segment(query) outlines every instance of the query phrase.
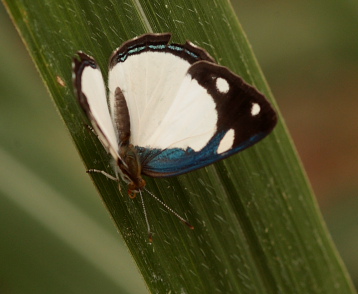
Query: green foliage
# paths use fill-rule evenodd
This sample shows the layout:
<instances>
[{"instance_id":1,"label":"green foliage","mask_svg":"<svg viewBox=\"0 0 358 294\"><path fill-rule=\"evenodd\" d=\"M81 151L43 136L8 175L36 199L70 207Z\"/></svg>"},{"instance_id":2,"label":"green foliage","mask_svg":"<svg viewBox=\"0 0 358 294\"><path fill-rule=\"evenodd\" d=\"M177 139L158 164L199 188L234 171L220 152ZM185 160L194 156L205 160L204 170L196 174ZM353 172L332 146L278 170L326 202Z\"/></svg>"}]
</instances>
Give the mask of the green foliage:
<instances>
[{"instance_id":1,"label":"green foliage","mask_svg":"<svg viewBox=\"0 0 358 294\"><path fill-rule=\"evenodd\" d=\"M151 292L160 293L355 293L326 230L303 170L281 120L273 134L252 148L219 163L179 177L164 179L147 179L148 189L189 220L196 230L190 230L150 198L146 197L148 216L154 233L154 244L148 244L146 226L140 201L128 199L125 186L119 193L117 184L97 174L93 175L93 179L111 216L127 244ZM107 68L107 60L113 50L126 40L147 32L172 32L174 42L183 42L187 39L204 48L221 64L229 67L273 100L235 15L227 1L214 1L209 4L207 0L151 1L103 1L85 2L66 0L52 2L36 1L8 1L4 2L61 114L87 167L111 171L107 155L98 141L83 125L84 117L75 100L71 78L71 61L76 51L82 50L95 57L103 69Z\"/></svg>"}]
</instances>

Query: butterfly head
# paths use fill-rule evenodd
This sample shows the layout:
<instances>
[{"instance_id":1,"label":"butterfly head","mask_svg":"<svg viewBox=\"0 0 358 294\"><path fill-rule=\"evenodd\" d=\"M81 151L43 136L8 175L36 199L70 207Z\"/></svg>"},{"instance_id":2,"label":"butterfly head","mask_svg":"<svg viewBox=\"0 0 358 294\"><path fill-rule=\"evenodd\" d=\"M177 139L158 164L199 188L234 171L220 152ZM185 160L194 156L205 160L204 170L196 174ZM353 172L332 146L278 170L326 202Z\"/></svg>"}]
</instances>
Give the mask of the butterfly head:
<instances>
[{"instance_id":1,"label":"butterfly head","mask_svg":"<svg viewBox=\"0 0 358 294\"><path fill-rule=\"evenodd\" d=\"M135 180L137 181L132 181L132 182L128 184L128 194L131 199L135 198L137 193L138 193L143 190L146 185L146 183L144 179L140 177Z\"/></svg>"}]
</instances>

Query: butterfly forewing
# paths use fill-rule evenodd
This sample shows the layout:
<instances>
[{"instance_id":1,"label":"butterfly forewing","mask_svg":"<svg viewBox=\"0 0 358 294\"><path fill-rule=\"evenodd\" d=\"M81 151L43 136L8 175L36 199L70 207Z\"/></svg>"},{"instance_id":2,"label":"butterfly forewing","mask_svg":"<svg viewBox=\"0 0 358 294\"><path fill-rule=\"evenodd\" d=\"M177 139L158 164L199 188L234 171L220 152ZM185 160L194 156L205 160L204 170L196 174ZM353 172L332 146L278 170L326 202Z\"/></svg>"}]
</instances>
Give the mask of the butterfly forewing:
<instances>
[{"instance_id":1,"label":"butterfly forewing","mask_svg":"<svg viewBox=\"0 0 358 294\"><path fill-rule=\"evenodd\" d=\"M168 44L171 35L147 35L127 42L117 50L112 57L109 78L110 101L114 101L113 94L117 86L121 88L126 98L129 110L131 122L131 143L139 147L162 150L170 147L191 148L198 150L202 148L215 131L216 118L215 105L205 89L198 86L197 82L188 75L188 71L191 65L199 60L213 60L206 51L196 47L188 42L184 45L174 44Z\"/></svg>"},{"instance_id":2,"label":"butterfly forewing","mask_svg":"<svg viewBox=\"0 0 358 294\"><path fill-rule=\"evenodd\" d=\"M115 159L119 158L118 151L118 143L116 134L108 108L105 84L99 67L93 58L79 51L78 55L80 59L74 59L74 64L75 84L77 92L77 96L81 106L87 115L99 138L102 143Z\"/></svg>"}]
</instances>

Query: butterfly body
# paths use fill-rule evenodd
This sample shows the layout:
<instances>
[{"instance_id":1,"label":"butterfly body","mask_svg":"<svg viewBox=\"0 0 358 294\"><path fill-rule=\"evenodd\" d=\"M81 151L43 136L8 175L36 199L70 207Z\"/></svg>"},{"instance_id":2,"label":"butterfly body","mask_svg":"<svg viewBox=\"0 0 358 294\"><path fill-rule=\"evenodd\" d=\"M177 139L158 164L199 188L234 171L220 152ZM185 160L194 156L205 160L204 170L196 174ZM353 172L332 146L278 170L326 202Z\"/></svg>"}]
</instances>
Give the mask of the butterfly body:
<instances>
[{"instance_id":1,"label":"butterfly body","mask_svg":"<svg viewBox=\"0 0 358 294\"><path fill-rule=\"evenodd\" d=\"M147 34L123 43L111 56L109 66L108 93L108 105L106 88L99 67L93 58L82 52L78 53L80 59L74 59L75 86L79 102L89 119L102 144L112 156L116 164L116 171L129 186L130 193L143 190L145 186L142 174L154 177L165 177L179 175L205 166L234 154L254 144L269 134L274 127L277 120L275 112L263 95L225 67L218 65L206 51L188 42L184 44L169 44L171 34Z\"/></svg>"},{"instance_id":2,"label":"butterfly body","mask_svg":"<svg viewBox=\"0 0 358 294\"><path fill-rule=\"evenodd\" d=\"M117 114L113 121L114 126L117 131L118 142L120 142L119 147L119 157L118 164L119 170L122 174L122 178L126 177L125 178L128 183L129 195L131 195L135 192L137 192L145 187L145 181L141 176L142 170L142 166L139 155L136 148L130 143L130 118L128 109L126 101L121 89L117 87L114 94L115 96L115 101L114 108L117 109Z\"/></svg>"}]
</instances>

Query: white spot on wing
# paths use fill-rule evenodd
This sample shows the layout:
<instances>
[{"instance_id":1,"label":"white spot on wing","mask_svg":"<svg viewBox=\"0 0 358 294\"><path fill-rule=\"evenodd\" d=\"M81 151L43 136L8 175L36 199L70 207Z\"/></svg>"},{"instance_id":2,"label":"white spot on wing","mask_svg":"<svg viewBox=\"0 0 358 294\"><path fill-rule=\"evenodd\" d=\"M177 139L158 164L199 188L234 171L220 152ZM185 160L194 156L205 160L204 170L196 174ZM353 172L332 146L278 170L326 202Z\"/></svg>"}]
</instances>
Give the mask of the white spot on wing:
<instances>
[{"instance_id":1,"label":"white spot on wing","mask_svg":"<svg viewBox=\"0 0 358 294\"><path fill-rule=\"evenodd\" d=\"M229 90L230 87L227 81L223 78L220 77L216 79L216 86L219 92L226 94Z\"/></svg>"},{"instance_id":2,"label":"white spot on wing","mask_svg":"<svg viewBox=\"0 0 358 294\"><path fill-rule=\"evenodd\" d=\"M225 135L222 139L218 147L217 153L220 154L225 152L232 148L234 142L235 136L235 134L234 129L230 129Z\"/></svg>"},{"instance_id":3,"label":"white spot on wing","mask_svg":"<svg viewBox=\"0 0 358 294\"><path fill-rule=\"evenodd\" d=\"M253 103L251 109L251 115L254 116L258 115L261 109L260 105L256 103Z\"/></svg>"}]
</instances>

